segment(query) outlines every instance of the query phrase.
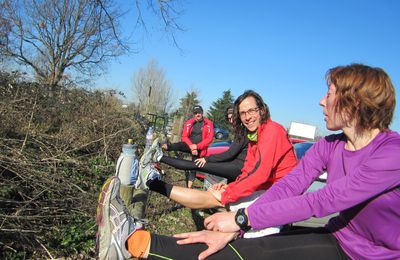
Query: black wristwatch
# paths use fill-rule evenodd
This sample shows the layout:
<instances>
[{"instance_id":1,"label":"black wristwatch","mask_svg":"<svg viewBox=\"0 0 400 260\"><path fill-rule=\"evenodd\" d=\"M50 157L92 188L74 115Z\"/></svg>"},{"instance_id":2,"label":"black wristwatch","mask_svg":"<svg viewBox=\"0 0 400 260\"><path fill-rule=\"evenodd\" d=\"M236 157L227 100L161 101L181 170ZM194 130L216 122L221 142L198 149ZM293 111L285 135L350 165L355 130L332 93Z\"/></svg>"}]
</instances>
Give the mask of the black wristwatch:
<instances>
[{"instance_id":1,"label":"black wristwatch","mask_svg":"<svg viewBox=\"0 0 400 260\"><path fill-rule=\"evenodd\" d=\"M244 208L240 208L237 212L235 216L235 221L238 226L239 226L241 230L246 231L250 229L250 226L248 224L248 218L244 211L245 210Z\"/></svg>"}]
</instances>

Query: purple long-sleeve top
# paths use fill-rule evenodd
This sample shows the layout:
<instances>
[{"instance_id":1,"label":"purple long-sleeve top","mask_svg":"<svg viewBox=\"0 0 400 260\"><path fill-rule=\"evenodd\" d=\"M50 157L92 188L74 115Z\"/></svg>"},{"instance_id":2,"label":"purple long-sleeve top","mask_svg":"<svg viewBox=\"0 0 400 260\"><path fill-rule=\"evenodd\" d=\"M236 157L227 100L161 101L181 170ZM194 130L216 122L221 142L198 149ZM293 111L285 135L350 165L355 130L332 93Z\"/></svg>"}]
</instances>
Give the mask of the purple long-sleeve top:
<instances>
[{"instance_id":1,"label":"purple long-sleeve top","mask_svg":"<svg viewBox=\"0 0 400 260\"><path fill-rule=\"evenodd\" d=\"M323 217L339 211L341 213L329 221L327 227L337 239L340 245L347 255L354 259L400 259L400 137L398 133L389 130L380 133L366 146L356 151L349 151L345 149L346 137L342 134L328 136L314 144L306 153L298 165L286 176L275 184L254 203L247 209L251 226L256 229L281 225L304 220L313 217ZM316 178L326 170L328 174L327 185L323 188L311 193L304 193Z\"/></svg>"}]
</instances>

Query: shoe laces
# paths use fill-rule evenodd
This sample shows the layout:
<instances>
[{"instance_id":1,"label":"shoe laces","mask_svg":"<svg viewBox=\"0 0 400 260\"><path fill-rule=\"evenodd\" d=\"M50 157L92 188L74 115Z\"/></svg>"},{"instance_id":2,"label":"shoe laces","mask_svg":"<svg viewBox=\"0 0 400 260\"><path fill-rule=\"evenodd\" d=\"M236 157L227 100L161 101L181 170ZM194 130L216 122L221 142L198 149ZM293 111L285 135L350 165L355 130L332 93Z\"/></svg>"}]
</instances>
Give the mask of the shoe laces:
<instances>
[{"instance_id":1,"label":"shoe laces","mask_svg":"<svg viewBox=\"0 0 400 260\"><path fill-rule=\"evenodd\" d=\"M136 230L138 229L142 229L143 228L143 224L140 220L135 218L135 217L130 214L128 209L125 205L124 201L123 200L120 196L117 196L116 199L120 204L122 207L122 211L125 216L126 216L124 222L128 222L128 227L129 233L131 233Z\"/></svg>"}]
</instances>

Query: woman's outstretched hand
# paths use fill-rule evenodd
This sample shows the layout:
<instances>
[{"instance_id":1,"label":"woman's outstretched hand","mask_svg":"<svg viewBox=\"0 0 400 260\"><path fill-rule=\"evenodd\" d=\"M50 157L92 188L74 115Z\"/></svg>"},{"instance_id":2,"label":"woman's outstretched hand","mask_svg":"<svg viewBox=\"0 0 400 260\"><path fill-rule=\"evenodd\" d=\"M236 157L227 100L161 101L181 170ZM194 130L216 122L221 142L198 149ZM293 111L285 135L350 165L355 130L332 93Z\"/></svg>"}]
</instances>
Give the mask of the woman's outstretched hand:
<instances>
[{"instance_id":1,"label":"woman's outstretched hand","mask_svg":"<svg viewBox=\"0 0 400 260\"><path fill-rule=\"evenodd\" d=\"M174 235L175 238L181 239L177 241L177 244L182 245L186 244L199 243L205 243L208 247L207 249L199 254L198 259L200 260L204 259L213 254L224 248L229 242L238 236L238 232L227 233L210 231L206 230L201 231L184 233Z\"/></svg>"}]
</instances>

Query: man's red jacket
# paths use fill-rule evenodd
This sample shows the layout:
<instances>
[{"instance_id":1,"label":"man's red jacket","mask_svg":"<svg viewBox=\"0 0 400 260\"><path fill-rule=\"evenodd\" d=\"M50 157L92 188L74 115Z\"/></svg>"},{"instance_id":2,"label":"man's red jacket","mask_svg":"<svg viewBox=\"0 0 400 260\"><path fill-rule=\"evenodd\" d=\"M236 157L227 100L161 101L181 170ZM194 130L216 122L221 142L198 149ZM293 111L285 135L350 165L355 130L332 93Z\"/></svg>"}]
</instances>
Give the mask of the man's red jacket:
<instances>
[{"instance_id":1,"label":"man's red jacket","mask_svg":"<svg viewBox=\"0 0 400 260\"><path fill-rule=\"evenodd\" d=\"M212 143L214 134L214 127L212 121L208 119L203 117L202 136L202 141L197 144L197 147L200 152L199 156L202 157L206 154L208 146ZM189 138L192 131L195 120L193 117L185 122L184 127L182 134L182 141L186 143L189 147L192 143L193 144Z\"/></svg>"}]
</instances>

